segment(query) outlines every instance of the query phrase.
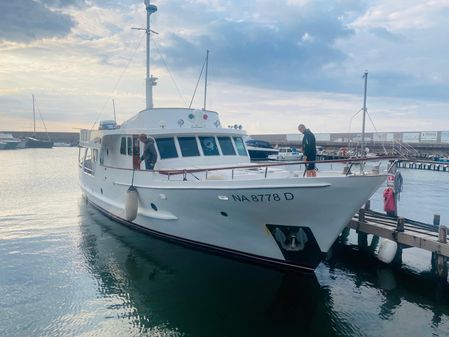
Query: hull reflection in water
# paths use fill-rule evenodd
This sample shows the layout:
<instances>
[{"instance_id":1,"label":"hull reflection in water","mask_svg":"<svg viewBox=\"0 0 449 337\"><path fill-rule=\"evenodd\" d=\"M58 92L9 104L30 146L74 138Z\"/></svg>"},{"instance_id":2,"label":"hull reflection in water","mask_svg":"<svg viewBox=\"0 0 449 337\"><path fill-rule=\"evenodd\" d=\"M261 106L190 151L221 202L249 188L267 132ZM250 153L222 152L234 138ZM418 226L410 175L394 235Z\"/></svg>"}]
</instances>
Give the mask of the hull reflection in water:
<instances>
[{"instance_id":1,"label":"hull reflection in water","mask_svg":"<svg viewBox=\"0 0 449 337\"><path fill-rule=\"evenodd\" d=\"M221 257L202 253L150 237L111 221L90 205L81 204L81 249L92 274L97 280L99 293L106 298L114 298L116 303L110 306L110 317L128 318L131 326L141 333L149 333L157 331L162 335L227 336L287 335L301 333L319 335L332 335L334 321L331 317L328 305L331 301L327 288L321 289L314 275L286 274L255 265L250 265Z\"/></svg>"}]
</instances>

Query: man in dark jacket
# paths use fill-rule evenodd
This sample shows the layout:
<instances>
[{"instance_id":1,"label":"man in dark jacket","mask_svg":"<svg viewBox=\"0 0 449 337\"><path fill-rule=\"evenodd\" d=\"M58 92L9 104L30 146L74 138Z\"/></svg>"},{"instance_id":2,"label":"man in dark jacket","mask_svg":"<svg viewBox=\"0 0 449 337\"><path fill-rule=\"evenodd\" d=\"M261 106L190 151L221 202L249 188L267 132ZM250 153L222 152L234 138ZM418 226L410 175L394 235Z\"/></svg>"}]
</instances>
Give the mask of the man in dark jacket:
<instances>
[{"instance_id":1,"label":"man in dark jacket","mask_svg":"<svg viewBox=\"0 0 449 337\"><path fill-rule=\"evenodd\" d=\"M314 161L316 161L316 143L314 134L310 130L306 128L304 124L299 124L298 129L303 135L303 139L302 143L303 145L304 161L309 162L307 161L311 161L314 163L306 163L306 173L307 177L316 177L316 169Z\"/></svg>"},{"instance_id":2,"label":"man in dark jacket","mask_svg":"<svg viewBox=\"0 0 449 337\"><path fill-rule=\"evenodd\" d=\"M153 170L155 164L157 160L157 154L154 143L154 139L150 137L149 139L145 134L140 134L139 139L143 144L144 142L144 148L143 153L140 159L139 164L143 161L145 161L145 166L146 170Z\"/></svg>"}]
</instances>

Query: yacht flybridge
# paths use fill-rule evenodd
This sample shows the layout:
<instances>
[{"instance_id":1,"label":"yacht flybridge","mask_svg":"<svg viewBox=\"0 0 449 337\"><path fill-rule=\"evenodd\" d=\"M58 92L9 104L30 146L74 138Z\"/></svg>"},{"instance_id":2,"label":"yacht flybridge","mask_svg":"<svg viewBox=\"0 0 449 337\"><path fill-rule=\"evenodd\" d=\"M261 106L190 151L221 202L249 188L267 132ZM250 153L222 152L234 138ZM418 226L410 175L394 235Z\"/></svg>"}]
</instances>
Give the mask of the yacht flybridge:
<instances>
[{"instance_id":1,"label":"yacht flybridge","mask_svg":"<svg viewBox=\"0 0 449 337\"><path fill-rule=\"evenodd\" d=\"M121 223L140 229L159 237L223 254L281 266L314 270L352 216L371 196L385 180L385 175L373 173L347 174L320 173L318 178L305 178L299 163L273 163L251 164L244 140L246 133L238 128L223 128L215 111L181 108L153 108L152 89L156 82L149 72L149 49L150 15L158 9L146 0L147 18L147 47L146 108L119 126L113 121L101 122L98 130L81 130L80 137L79 168L80 185L87 199L104 213ZM154 138L158 159L153 170L147 170L140 160L144 144L137 139L141 133Z\"/></svg>"}]
</instances>

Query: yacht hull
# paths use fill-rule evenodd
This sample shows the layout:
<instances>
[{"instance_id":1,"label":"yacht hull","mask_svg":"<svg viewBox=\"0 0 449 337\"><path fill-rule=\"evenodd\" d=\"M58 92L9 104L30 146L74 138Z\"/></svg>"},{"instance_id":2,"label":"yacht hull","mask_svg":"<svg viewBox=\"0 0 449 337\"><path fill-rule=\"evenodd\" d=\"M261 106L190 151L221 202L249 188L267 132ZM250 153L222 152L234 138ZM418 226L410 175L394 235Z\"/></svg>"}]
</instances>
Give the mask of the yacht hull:
<instances>
[{"instance_id":1,"label":"yacht hull","mask_svg":"<svg viewBox=\"0 0 449 337\"><path fill-rule=\"evenodd\" d=\"M53 146L53 142L48 140L41 140L29 137L26 141L25 143L25 147L28 148L52 148Z\"/></svg>"},{"instance_id":2,"label":"yacht hull","mask_svg":"<svg viewBox=\"0 0 449 337\"><path fill-rule=\"evenodd\" d=\"M267 160L269 155L277 155L279 150L267 148L262 148L250 146L247 146L248 153L250 157L250 159L254 161L261 160Z\"/></svg>"},{"instance_id":3,"label":"yacht hull","mask_svg":"<svg viewBox=\"0 0 449 337\"><path fill-rule=\"evenodd\" d=\"M7 150L16 149L19 142L0 142L0 150Z\"/></svg>"},{"instance_id":4,"label":"yacht hull","mask_svg":"<svg viewBox=\"0 0 449 337\"><path fill-rule=\"evenodd\" d=\"M150 176L158 174L142 171L136 173L134 184L138 192L138 215L133 221L127 221L125 214L125 194L129 187L130 171L109 172L108 178L99 174L94 176L80 172L81 187L90 202L109 216L122 223L145 231L156 236L216 252L265 263L274 264L286 267L314 270L330 247L357 210L362 206L385 180L384 176L342 177L303 179L305 178L244 181L207 181L201 182L183 181L153 181ZM113 183L109 180L114 176Z\"/></svg>"}]
</instances>

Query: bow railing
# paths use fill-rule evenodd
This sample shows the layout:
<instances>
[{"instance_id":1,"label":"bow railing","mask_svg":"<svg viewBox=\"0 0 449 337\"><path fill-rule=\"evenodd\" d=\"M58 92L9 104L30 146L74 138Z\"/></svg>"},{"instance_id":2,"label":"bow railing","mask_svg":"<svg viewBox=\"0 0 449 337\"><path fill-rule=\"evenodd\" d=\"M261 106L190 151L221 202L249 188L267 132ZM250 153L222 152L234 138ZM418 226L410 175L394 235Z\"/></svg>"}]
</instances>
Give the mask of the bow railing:
<instances>
[{"instance_id":1,"label":"bow railing","mask_svg":"<svg viewBox=\"0 0 449 337\"><path fill-rule=\"evenodd\" d=\"M236 170L253 169L264 169L264 177L267 177L269 168L299 165L303 165L312 163L321 164L326 164L339 163L348 164L350 168L356 163L365 163L369 161L377 161L388 160L393 162L388 169L388 173L395 166L398 160L397 157L387 156L383 156L381 157L357 158L350 158L330 160L302 161L293 161L278 163L266 163L258 163L243 165L226 166L202 168L180 169L157 170L157 172L168 177L169 181L171 176L183 175L183 180L187 180L187 174L204 173L206 181L210 172L221 171L231 171L231 179L234 179ZM346 175L350 174L350 169L344 172Z\"/></svg>"}]
</instances>

